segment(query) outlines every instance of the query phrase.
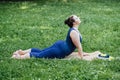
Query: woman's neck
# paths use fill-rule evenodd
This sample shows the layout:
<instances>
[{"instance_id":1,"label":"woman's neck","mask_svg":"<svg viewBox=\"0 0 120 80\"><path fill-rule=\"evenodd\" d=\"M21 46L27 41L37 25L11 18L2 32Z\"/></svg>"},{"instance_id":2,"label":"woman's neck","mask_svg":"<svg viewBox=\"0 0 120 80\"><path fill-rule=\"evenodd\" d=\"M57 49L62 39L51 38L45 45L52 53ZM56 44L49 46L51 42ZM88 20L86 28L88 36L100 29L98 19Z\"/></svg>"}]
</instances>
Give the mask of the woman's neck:
<instances>
[{"instance_id":1,"label":"woman's neck","mask_svg":"<svg viewBox=\"0 0 120 80\"><path fill-rule=\"evenodd\" d=\"M73 28L78 29L78 26L73 26Z\"/></svg>"}]
</instances>

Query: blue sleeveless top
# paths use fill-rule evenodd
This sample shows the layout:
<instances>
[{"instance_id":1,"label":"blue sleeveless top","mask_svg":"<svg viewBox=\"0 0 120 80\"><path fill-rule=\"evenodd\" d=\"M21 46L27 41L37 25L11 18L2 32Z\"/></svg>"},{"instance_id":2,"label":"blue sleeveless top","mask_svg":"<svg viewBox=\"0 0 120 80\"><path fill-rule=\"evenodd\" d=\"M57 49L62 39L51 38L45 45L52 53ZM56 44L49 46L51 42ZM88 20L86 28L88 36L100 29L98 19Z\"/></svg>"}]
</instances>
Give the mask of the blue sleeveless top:
<instances>
[{"instance_id":1,"label":"blue sleeveless top","mask_svg":"<svg viewBox=\"0 0 120 80\"><path fill-rule=\"evenodd\" d=\"M72 41L71 37L70 36L70 32L73 30L77 31L75 30L77 29L71 28L70 28L67 35L66 40L66 42L69 48L70 52L73 52L76 48L76 47ZM80 42L82 42L82 36L80 34Z\"/></svg>"},{"instance_id":2,"label":"blue sleeveless top","mask_svg":"<svg viewBox=\"0 0 120 80\"><path fill-rule=\"evenodd\" d=\"M67 35L66 40L67 41L60 40L53 44L52 46L42 50L40 50L33 48L31 50L30 57L35 56L37 58L41 58L45 57L50 58L56 58L54 57L59 58L63 58L73 52L76 48L76 47L72 41L71 37L70 36L70 32L73 30L77 31L79 34L79 31L73 28L70 28ZM80 34L80 43L82 40L82 38Z\"/></svg>"}]
</instances>

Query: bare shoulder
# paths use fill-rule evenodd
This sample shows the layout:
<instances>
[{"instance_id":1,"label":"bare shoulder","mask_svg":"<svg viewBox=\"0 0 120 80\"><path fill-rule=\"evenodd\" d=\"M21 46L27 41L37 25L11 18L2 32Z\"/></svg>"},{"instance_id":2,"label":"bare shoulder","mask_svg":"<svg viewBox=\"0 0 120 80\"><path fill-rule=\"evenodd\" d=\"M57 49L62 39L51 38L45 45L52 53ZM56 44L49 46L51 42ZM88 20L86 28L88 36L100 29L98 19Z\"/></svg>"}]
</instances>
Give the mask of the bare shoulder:
<instances>
[{"instance_id":1,"label":"bare shoulder","mask_svg":"<svg viewBox=\"0 0 120 80\"><path fill-rule=\"evenodd\" d=\"M78 33L74 30L72 30L70 34L70 36L78 36Z\"/></svg>"}]
</instances>

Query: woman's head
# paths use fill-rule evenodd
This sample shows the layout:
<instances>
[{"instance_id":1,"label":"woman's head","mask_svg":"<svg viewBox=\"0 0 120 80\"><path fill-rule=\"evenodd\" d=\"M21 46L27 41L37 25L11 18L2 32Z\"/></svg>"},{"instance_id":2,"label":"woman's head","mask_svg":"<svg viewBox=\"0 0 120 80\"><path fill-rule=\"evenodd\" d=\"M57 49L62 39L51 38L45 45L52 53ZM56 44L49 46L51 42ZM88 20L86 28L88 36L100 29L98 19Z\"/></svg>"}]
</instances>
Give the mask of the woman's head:
<instances>
[{"instance_id":1,"label":"woman's head","mask_svg":"<svg viewBox=\"0 0 120 80\"><path fill-rule=\"evenodd\" d=\"M70 27L70 28L74 26L78 26L81 22L79 18L80 17L75 16L77 15L73 15L71 16L63 22L66 24Z\"/></svg>"}]
</instances>

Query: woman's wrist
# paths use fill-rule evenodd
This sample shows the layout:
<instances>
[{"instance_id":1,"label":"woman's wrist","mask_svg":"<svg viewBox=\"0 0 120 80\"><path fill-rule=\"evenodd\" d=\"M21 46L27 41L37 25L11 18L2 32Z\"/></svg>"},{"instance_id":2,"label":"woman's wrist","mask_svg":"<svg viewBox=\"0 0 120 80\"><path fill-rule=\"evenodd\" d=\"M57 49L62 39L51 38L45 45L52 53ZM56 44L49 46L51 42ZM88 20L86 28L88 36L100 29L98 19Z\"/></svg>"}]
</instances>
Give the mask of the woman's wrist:
<instances>
[{"instance_id":1,"label":"woman's wrist","mask_svg":"<svg viewBox=\"0 0 120 80\"><path fill-rule=\"evenodd\" d=\"M83 54L79 53L78 53L81 59L83 59Z\"/></svg>"}]
</instances>

